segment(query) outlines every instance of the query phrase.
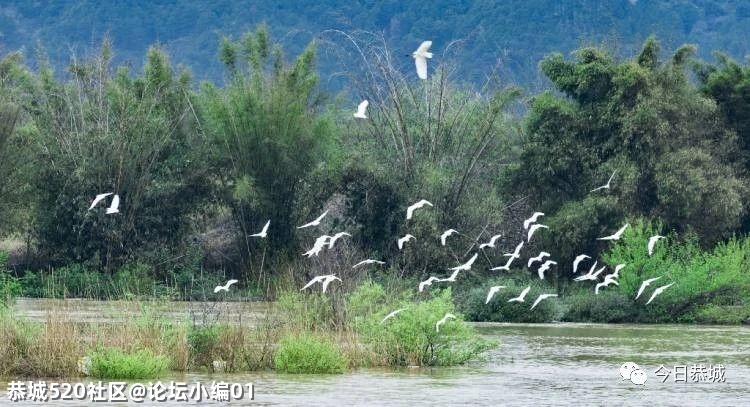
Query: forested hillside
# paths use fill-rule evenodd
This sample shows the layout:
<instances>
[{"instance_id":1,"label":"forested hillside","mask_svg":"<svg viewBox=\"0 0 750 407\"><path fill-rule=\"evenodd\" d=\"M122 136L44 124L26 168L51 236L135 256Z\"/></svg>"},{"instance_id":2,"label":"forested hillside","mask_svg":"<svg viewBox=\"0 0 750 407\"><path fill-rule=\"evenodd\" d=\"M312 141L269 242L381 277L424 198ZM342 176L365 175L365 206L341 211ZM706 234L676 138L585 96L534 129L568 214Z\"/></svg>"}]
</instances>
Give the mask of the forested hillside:
<instances>
[{"instance_id":1,"label":"forested hillside","mask_svg":"<svg viewBox=\"0 0 750 407\"><path fill-rule=\"evenodd\" d=\"M396 55L410 53L421 40L432 39L438 59L447 59L462 66L461 79L479 83L495 68L505 79L538 90L545 81L536 66L544 55L554 51L567 53L583 45L605 44L622 56L633 55L649 34L655 34L668 49L686 43L697 44L699 55L705 59L713 50L721 50L740 60L750 52L750 4L741 0L664 0L660 1L606 0L559 1L555 0L473 0L418 2L360 0L356 1L238 1L220 0L208 2L177 0L155 2L140 0L105 2L92 0L35 2L10 0L0 4L0 53L23 48L31 56L38 41L46 48L54 65L63 67L73 52L80 57L95 48L105 33L110 35L116 50L115 62L126 62L136 68L141 67L146 49L154 43L162 44L176 63L189 66L197 79L222 80L224 71L217 58L217 45L223 35L238 38L242 32L253 29L259 22L266 22L288 53L297 54L314 38L318 39L322 85L336 87L329 79L346 66L334 48L347 45L342 37L324 31L330 29L350 31L361 30L382 33ZM444 54L447 45L454 40L465 40Z\"/></svg>"}]
</instances>

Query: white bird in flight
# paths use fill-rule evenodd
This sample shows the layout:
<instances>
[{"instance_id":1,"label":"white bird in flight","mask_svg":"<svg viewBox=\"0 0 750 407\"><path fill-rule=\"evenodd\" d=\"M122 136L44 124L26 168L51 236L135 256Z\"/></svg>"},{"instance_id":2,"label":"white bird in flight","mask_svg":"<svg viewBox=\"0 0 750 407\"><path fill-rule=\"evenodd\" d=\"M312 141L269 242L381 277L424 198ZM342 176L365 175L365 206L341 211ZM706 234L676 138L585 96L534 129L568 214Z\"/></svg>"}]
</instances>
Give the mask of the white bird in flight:
<instances>
[{"instance_id":1,"label":"white bird in flight","mask_svg":"<svg viewBox=\"0 0 750 407\"><path fill-rule=\"evenodd\" d=\"M463 270L467 271L471 269L471 267L477 258L479 253L475 253L467 262L463 264L456 267L450 268L449 269L449 270L454 271L459 271Z\"/></svg>"},{"instance_id":2,"label":"white bird in flight","mask_svg":"<svg viewBox=\"0 0 750 407\"><path fill-rule=\"evenodd\" d=\"M432 58L433 54L428 51L432 44L432 41L424 41L413 54L413 58L415 59L415 62L417 74L420 79L427 79L427 59Z\"/></svg>"},{"instance_id":3,"label":"white bird in flight","mask_svg":"<svg viewBox=\"0 0 750 407\"><path fill-rule=\"evenodd\" d=\"M548 226L541 224L533 224L535 225L531 225L528 231L527 236L527 242L530 242L530 240L533 235L538 229L543 228L549 229Z\"/></svg>"},{"instance_id":4,"label":"white bird in flight","mask_svg":"<svg viewBox=\"0 0 750 407\"><path fill-rule=\"evenodd\" d=\"M445 323L449 319L456 319L456 316L450 313L446 313L444 317L438 321L436 323L436 332L439 332L439 327Z\"/></svg>"},{"instance_id":5,"label":"white bird in flight","mask_svg":"<svg viewBox=\"0 0 750 407\"><path fill-rule=\"evenodd\" d=\"M366 112L366 110L369 104L368 100L364 100L358 105L357 112L355 112L353 116L356 118L363 119L367 119Z\"/></svg>"},{"instance_id":6,"label":"white bird in flight","mask_svg":"<svg viewBox=\"0 0 750 407\"><path fill-rule=\"evenodd\" d=\"M255 237L266 238L267 236L267 232L270 224L270 220L269 219L262 229L261 232L249 235L251 237Z\"/></svg>"},{"instance_id":7,"label":"white bird in flight","mask_svg":"<svg viewBox=\"0 0 750 407\"><path fill-rule=\"evenodd\" d=\"M615 266L615 271L610 275L614 278L619 278L619 274L620 270L624 268L627 265L625 264L619 264Z\"/></svg>"},{"instance_id":8,"label":"white bird in flight","mask_svg":"<svg viewBox=\"0 0 750 407\"><path fill-rule=\"evenodd\" d=\"M671 283L664 286L659 287L654 290L650 298L646 304L644 305L647 305L653 301L657 295L661 294L664 291L672 285L675 283Z\"/></svg>"},{"instance_id":9,"label":"white bird in flight","mask_svg":"<svg viewBox=\"0 0 750 407\"><path fill-rule=\"evenodd\" d=\"M610 284L614 284L618 286L619 286L619 284L616 280L616 278L613 273L609 275L605 276L603 282L597 283L595 287L595 293L597 296L600 289L600 288L609 286Z\"/></svg>"},{"instance_id":10,"label":"white bird in flight","mask_svg":"<svg viewBox=\"0 0 750 407\"><path fill-rule=\"evenodd\" d=\"M531 310L532 310L543 300L547 298L553 297L557 297L557 294L540 294L534 302L530 309Z\"/></svg>"},{"instance_id":11,"label":"white bird in flight","mask_svg":"<svg viewBox=\"0 0 750 407\"><path fill-rule=\"evenodd\" d=\"M511 257L511 260L516 259L520 257L520 252L523 247L524 243L522 240L516 247L513 253L506 253L502 255L506 257Z\"/></svg>"},{"instance_id":12,"label":"white bird in flight","mask_svg":"<svg viewBox=\"0 0 750 407\"><path fill-rule=\"evenodd\" d=\"M358 266L369 264L377 264L382 265L386 263L383 261L376 260L372 259L367 259L362 261L361 261L353 266L351 267L353 268L360 267Z\"/></svg>"},{"instance_id":13,"label":"white bird in flight","mask_svg":"<svg viewBox=\"0 0 750 407\"><path fill-rule=\"evenodd\" d=\"M618 231L611 235L605 237L599 238L596 240L619 240L623 234L625 230L629 225L629 223L626 223L625 225L621 227Z\"/></svg>"},{"instance_id":14,"label":"white bird in flight","mask_svg":"<svg viewBox=\"0 0 750 407\"><path fill-rule=\"evenodd\" d=\"M510 257L506 263L505 265L491 268L490 270L492 271L501 270L510 271L510 266L513 261L516 257Z\"/></svg>"},{"instance_id":15,"label":"white bird in flight","mask_svg":"<svg viewBox=\"0 0 750 407\"><path fill-rule=\"evenodd\" d=\"M446 239L450 236L455 233L459 233L455 230L453 229L449 229L442 233L442 234L440 237L441 242L442 246L445 246L446 244Z\"/></svg>"},{"instance_id":16,"label":"white bird in flight","mask_svg":"<svg viewBox=\"0 0 750 407\"><path fill-rule=\"evenodd\" d=\"M321 275L315 277L302 288L301 287L300 291L304 290L314 284L322 281L322 292L325 293L327 289L327 287L332 281L336 280L341 281L341 279L332 274L330 275Z\"/></svg>"},{"instance_id":17,"label":"white bird in flight","mask_svg":"<svg viewBox=\"0 0 750 407\"><path fill-rule=\"evenodd\" d=\"M328 240L328 245L330 250L331 249L333 248L335 242L339 239L344 236L348 236L351 237L352 235L346 232L339 232L335 234Z\"/></svg>"},{"instance_id":18,"label":"white bird in flight","mask_svg":"<svg viewBox=\"0 0 750 407\"><path fill-rule=\"evenodd\" d=\"M239 281L235 279L231 279L227 281L225 285L217 285L214 289L214 293L216 293L220 291L228 291L230 286L238 282Z\"/></svg>"},{"instance_id":19,"label":"white bird in flight","mask_svg":"<svg viewBox=\"0 0 750 407\"><path fill-rule=\"evenodd\" d=\"M548 270L553 265L557 265L557 262L550 260L548 260L540 266L538 270L538 274L540 279L544 279L544 272Z\"/></svg>"},{"instance_id":20,"label":"white bird in flight","mask_svg":"<svg viewBox=\"0 0 750 407\"><path fill-rule=\"evenodd\" d=\"M485 304L488 304L494 295L501 289L506 288L506 286L492 286L490 289L486 298Z\"/></svg>"},{"instance_id":21,"label":"white bird in flight","mask_svg":"<svg viewBox=\"0 0 750 407\"><path fill-rule=\"evenodd\" d=\"M600 274L605 270L606 266L606 265L595 271L594 272L596 265L597 267L598 262L595 262L592 266L588 273L579 277L575 278L574 281L597 280L599 275Z\"/></svg>"},{"instance_id":22,"label":"white bird in flight","mask_svg":"<svg viewBox=\"0 0 750 407\"><path fill-rule=\"evenodd\" d=\"M661 277L662 276L659 277L651 278L643 281L639 289L635 298L636 301L647 287L652 283L660 279Z\"/></svg>"},{"instance_id":23,"label":"white bird in flight","mask_svg":"<svg viewBox=\"0 0 750 407\"><path fill-rule=\"evenodd\" d=\"M98 203L108 196L114 194L111 192L109 193L105 193L96 195L95 199L93 201L90 206L88 210L92 210Z\"/></svg>"},{"instance_id":24,"label":"white bird in flight","mask_svg":"<svg viewBox=\"0 0 750 407\"><path fill-rule=\"evenodd\" d=\"M481 244L478 248L482 249L486 247L490 247L494 248L497 240L502 237L502 234L500 234L492 236L489 242Z\"/></svg>"},{"instance_id":25,"label":"white bird in flight","mask_svg":"<svg viewBox=\"0 0 750 407\"><path fill-rule=\"evenodd\" d=\"M647 245L649 257L650 256L654 253L653 252L655 245L658 241L659 240L664 238L664 236L656 235L650 237Z\"/></svg>"},{"instance_id":26,"label":"white bird in flight","mask_svg":"<svg viewBox=\"0 0 750 407\"><path fill-rule=\"evenodd\" d=\"M530 286L527 286L520 294L518 297L512 298L507 301L508 302L524 302L524 299L527 294L530 290Z\"/></svg>"},{"instance_id":27,"label":"white bird in flight","mask_svg":"<svg viewBox=\"0 0 750 407\"><path fill-rule=\"evenodd\" d=\"M617 171L618 170L614 170L607 183L590 191L590 192L594 192L601 189L608 189L610 188L610 184Z\"/></svg>"},{"instance_id":28,"label":"white bird in flight","mask_svg":"<svg viewBox=\"0 0 750 407\"><path fill-rule=\"evenodd\" d=\"M426 205L433 207L433 204L426 200L423 199L408 207L407 208L407 213L406 218L407 220L411 219L415 210L421 208Z\"/></svg>"},{"instance_id":29,"label":"white bird in flight","mask_svg":"<svg viewBox=\"0 0 750 407\"><path fill-rule=\"evenodd\" d=\"M423 291L425 286L432 285L432 283L436 281L440 281L440 279L436 277L432 276L427 279L419 283L419 292L421 292Z\"/></svg>"},{"instance_id":30,"label":"white bird in flight","mask_svg":"<svg viewBox=\"0 0 750 407\"><path fill-rule=\"evenodd\" d=\"M300 229L309 227L314 226L318 226L321 222L323 218L327 215L328 211L329 210L326 210L316 219L312 221L301 226L298 226L297 229Z\"/></svg>"},{"instance_id":31,"label":"white bird in flight","mask_svg":"<svg viewBox=\"0 0 750 407\"><path fill-rule=\"evenodd\" d=\"M576 257L573 263L573 274L577 273L578 270L577 270L580 263L582 261L586 259L590 259L590 256L589 256L585 254L581 254Z\"/></svg>"},{"instance_id":32,"label":"white bird in flight","mask_svg":"<svg viewBox=\"0 0 750 407\"><path fill-rule=\"evenodd\" d=\"M537 221L537 220L540 216L544 216L544 213L540 212L534 212L534 214L529 218L525 220L524 219L523 226L525 230L527 230L531 224Z\"/></svg>"},{"instance_id":33,"label":"white bird in flight","mask_svg":"<svg viewBox=\"0 0 750 407\"><path fill-rule=\"evenodd\" d=\"M106 209L106 214L110 214L119 213L119 209L118 209L120 201L119 195L115 194L111 202L111 206Z\"/></svg>"},{"instance_id":34,"label":"white bird in flight","mask_svg":"<svg viewBox=\"0 0 750 407\"><path fill-rule=\"evenodd\" d=\"M407 234L403 237L398 239L397 242L399 250L402 250L404 243L405 243L412 239L416 239L413 235L409 234Z\"/></svg>"},{"instance_id":35,"label":"white bird in flight","mask_svg":"<svg viewBox=\"0 0 750 407\"><path fill-rule=\"evenodd\" d=\"M318 256L321 251L326 245L331 236L326 235L322 235L317 238L312 248L307 252L303 253L303 256L312 257L312 255Z\"/></svg>"},{"instance_id":36,"label":"white bird in flight","mask_svg":"<svg viewBox=\"0 0 750 407\"><path fill-rule=\"evenodd\" d=\"M387 315L381 320L381 324L385 322L387 320L393 317L399 313L405 310L406 310L406 308L402 308L392 312Z\"/></svg>"},{"instance_id":37,"label":"white bird in flight","mask_svg":"<svg viewBox=\"0 0 750 407\"><path fill-rule=\"evenodd\" d=\"M529 259L527 263L527 268L530 268L533 263L538 262L542 262L544 258L550 256L550 254L546 252L542 251L538 256L530 258Z\"/></svg>"}]
</instances>

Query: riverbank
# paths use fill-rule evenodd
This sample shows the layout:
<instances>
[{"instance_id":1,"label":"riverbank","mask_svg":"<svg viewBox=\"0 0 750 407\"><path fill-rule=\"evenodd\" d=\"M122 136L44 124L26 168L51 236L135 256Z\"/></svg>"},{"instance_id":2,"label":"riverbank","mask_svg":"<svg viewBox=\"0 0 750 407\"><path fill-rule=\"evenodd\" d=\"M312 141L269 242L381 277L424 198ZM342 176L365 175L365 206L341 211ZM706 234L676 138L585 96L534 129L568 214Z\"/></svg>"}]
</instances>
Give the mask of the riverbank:
<instances>
[{"instance_id":1,"label":"riverbank","mask_svg":"<svg viewBox=\"0 0 750 407\"><path fill-rule=\"evenodd\" d=\"M317 405L376 405L403 406L426 405L458 405L491 406L500 403L510 406L535 405L568 405L572 399L583 405L646 405L673 406L698 405L737 406L750 390L750 330L744 327L724 326L599 324L516 324L482 323L475 326L479 334L502 345L487 352L483 360L455 367L391 368L356 368L339 375L290 375L267 371L237 373L169 372L158 379L163 383L182 382L190 386L200 383L210 387L212 380L254 385L254 400L243 398L232 405L275 405L294 406ZM725 380L711 382L704 376L677 381L672 373L664 382L654 372L662 365L674 371L675 365L688 368L701 364L715 368L722 365ZM635 362L649 377L642 387L622 379L619 374L619 366L626 361ZM7 381L22 379L16 376L5 376L0 379L0 406L17 405L6 398ZM67 377L63 378L47 378L47 382L98 383L96 378ZM126 384L143 383L149 380L128 380ZM178 404L174 400L162 404Z\"/></svg>"}]
</instances>

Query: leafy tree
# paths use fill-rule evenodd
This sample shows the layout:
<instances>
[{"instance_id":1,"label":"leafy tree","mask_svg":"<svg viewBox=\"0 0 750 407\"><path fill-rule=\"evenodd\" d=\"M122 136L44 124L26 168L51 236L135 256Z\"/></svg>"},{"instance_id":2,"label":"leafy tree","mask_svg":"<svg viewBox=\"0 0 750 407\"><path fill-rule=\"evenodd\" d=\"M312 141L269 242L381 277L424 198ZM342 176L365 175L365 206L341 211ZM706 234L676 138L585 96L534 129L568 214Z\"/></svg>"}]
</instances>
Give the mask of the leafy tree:
<instances>
[{"instance_id":1,"label":"leafy tree","mask_svg":"<svg viewBox=\"0 0 750 407\"><path fill-rule=\"evenodd\" d=\"M110 64L112 52L109 43L105 41L98 56L84 61L72 60L67 80L58 81L49 67L42 64L31 99L25 106L34 122L38 166L33 175L38 198L36 218L40 247L52 257L62 261L93 261L107 268L116 267L135 255L165 247L177 248L187 230L189 216L208 191L205 169L201 159L201 140L196 128L189 91L190 79L186 72L175 74L162 50L151 48L147 55L143 75L133 77L124 66L113 72ZM111 191L120 195L120 214L106 216L102 207L89 211L89 205L95 194Z\"/></svg>"},{"instance_id":2,"label":"leafy tree","mask_svg":"<svg viewBox=\"0 0 750 407\"><path fill-rule=\"evenodd\" d=\"M630 218L640 216L663 218L666 228L679 231L694 230L705 244L711 244L736 232L744 211L743 204L748 185L730 159L736 144L736 136L722 124L719 110L689 80L685 68L693 51L692 47L683 46L667 61L659 60L659 43L650 37L637 57L619 62L607 51L597 48L584 48L577 51L575 61L565 61L559 53L541 61L541 69L562 95L546 92L534 98L526 124L527 132L520 166L515 175L516 186L529 191L536 207L548 213L547 223L552 227L554 242L568 260L582 251L595 252L601 248L594 239L612 232ZM590 192L594 187L604 184L616 170L611 189Z\"/></svg>"},{"instance_id":3,"label":"leafy tree","mask_svg":"<svg viewBox=\"0 0 750 407\"><path fill-rule=\"evenodd\" d=\"M305 187L318 188L307 184L314 174L328 171L335 161L337 138L332 121L324 112L323 99L318 90L318 77L314 69L315 48L313 43L290 64L285 63L280 46L271 43L266 27L262 26L254 33L248 33L239 41L222 40L220 58L227 71L227 84L223 89L207 83L202 90L202 109L206 125L210 132L224 192L224 201L231 206L235 220L242 234L240 240L245 248L246 261L255 249L265 242L246 236L261 230L267 219L271 219L268 240L271 248L277 251L293 247L296 242L296 226L301 220L318 216L322 203L299 202Z\"/></svg>"}]
</instances>

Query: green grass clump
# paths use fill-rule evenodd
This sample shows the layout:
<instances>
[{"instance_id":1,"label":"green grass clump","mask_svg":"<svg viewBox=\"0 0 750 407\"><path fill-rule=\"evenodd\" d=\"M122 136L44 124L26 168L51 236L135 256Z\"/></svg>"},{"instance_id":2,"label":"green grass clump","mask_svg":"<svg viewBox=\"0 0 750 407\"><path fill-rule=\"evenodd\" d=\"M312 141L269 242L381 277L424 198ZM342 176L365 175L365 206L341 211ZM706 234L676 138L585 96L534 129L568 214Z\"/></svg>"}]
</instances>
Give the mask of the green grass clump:
<instances>
[{"instance_id":1,"label":"green grass clump","mask_svg":"<svg viewBox=\"0 0 750 407\"><path fill-rule=\"evenodd\" d=\"M324 339L320 337L316 337L309 333L301 333L296 335L290 335L283 338L279 344L275 357L275 367L277 371L287 373L342 373L347 365L347 361L343 355L331 341Z\"/></svg>"},{"instance_id":2,"label":"green grass clump","mask_svg":"<svg viewBox=\"0 0 750 407\"><path fill-rule=\"evenodd\" d=\"M169 364L169 360L166 356L160 355L156 355L148 349L143 349L132 352L125 352L117 348L103 348L94 352L92 358L91 374L96 377L115 379L145 379L158 378L166 371Z\"/></svg>"},{"instance_id":3,"label":"green grass clump","mask_svg":"<svg viewBox=\"0 0 750 407\"><path fill-rule=\"evenodd\" d=\"M462 315L455 310L450 288L434 292L432 298L419 301L407 299L405 294L396 295L388 294L377 284L367 283L361 285L349 298L349 310L360 314L354 317L353 325L361 340L378 358L381 364L392 366L418 365L423 366L448 366L461 364L477 358L485 351L495 346L495 342L483 339L465 322ZM455 314L456 319L448 319L437 332L435 325L447 313ZM384 322L381 321L388 313L404 307L402 312Z\"/></svg>"}]
</instances>

